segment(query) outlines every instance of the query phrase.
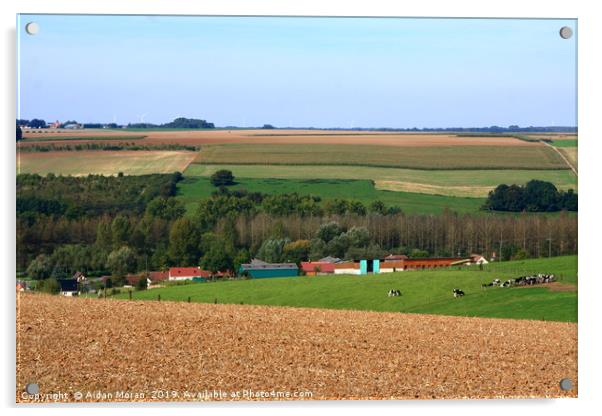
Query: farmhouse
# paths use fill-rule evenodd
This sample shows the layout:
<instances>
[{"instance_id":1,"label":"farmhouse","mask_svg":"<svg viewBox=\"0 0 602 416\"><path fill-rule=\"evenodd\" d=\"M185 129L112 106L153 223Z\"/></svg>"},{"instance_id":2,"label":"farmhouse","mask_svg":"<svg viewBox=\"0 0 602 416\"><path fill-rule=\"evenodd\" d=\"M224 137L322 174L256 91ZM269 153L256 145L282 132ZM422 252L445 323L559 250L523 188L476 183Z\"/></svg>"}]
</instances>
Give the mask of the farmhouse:
<instances>
[{"instance_id":1,"label":"farmhouse","mask_svg":"<svg viewBox=\"0 0 602 416\"><path fill-rule=\"evenodd\" d=\"M58 279L58 281L60 288L60 294L64 296L69 296L69 297L78 295L78 285L77 280L73 279Z\"/></svg>"},{"instance_id":2,"label":"farmhouse","mask_svg":"<svg viewBox=\"0 0 602 416\"><path fill-rule=\"evenodd\" d=\"M240 274L245 274L253 278L289 277L298 276L298 266L294 263L268 263L258 259L254 259L250 262L252 263L242 264L241 265L239 270Z\"/></svg>"}]
</instances>

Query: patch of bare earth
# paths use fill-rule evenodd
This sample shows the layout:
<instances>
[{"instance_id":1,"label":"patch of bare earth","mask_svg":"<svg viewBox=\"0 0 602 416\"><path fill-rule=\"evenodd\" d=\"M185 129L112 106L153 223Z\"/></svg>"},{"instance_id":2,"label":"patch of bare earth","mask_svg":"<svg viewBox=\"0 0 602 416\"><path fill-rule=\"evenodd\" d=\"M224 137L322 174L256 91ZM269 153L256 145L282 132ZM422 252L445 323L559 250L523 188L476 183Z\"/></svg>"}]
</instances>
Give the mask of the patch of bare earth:
<instances>
[{"instance_id":1,"label":"patch of bare earth","mask_svg":"<svg viewBox=\"0 0 602 416\"><path fill-rule=\"evenodd\" d=\"M17 300L17 401L29 402L23 390L26 383L39 383L41 393L62 392L68 395L62 401L75 401L73 394L81 391L83 401L154 401L320 399L440 399L464 398L576 397L577 388L565 393L559 387L559 381L566 376L577 381L577 326L571 323L513 320L257 306L146 302L69 298L20 293ZM145 394L137 397L118 395L122 391ZM223 392L223 397L207 396L213 391ZM156 391L169 392L156 398ZM268 397L257 397L265 391Z\"/></svg>"}]
</instances>

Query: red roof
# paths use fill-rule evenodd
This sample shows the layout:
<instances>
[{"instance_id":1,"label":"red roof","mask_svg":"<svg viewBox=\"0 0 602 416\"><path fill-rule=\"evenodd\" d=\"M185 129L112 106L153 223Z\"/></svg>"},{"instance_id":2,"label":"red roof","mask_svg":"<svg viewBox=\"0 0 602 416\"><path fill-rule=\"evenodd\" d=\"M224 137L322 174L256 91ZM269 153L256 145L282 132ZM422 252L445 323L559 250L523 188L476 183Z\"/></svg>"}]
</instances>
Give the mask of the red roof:
<instances>
[{"instance_id":1,"label":"red roof","mask_svg":"<svg viewBox=\"0 0 602 416\"><path fill-rule=\"evenodd\" d=\"M153 282L168 280L169 276L169 272L167 271L153 271L149 272L149 279Z\"/></svg>"},{"instance_id":2,"label":"red roof","mask_svg":"<svg viewBox=\"0 0 602 416\"><path fill-rule=\"evenodd\" d=\"M333 273L335 269L335 263L325 262L321 262L301 262L301 267L304 272L316 272L319 267L319 272L324 273Z\"/></svg>"},{"instance_id":3,"label":"red roof","mask_svg":"<svg viewBox=\"0 0 602 416\"><path fill-rule=\"evenodd\" d=\"M182 267L178 268L169 268L169 278L182 277L205 277L201 273L201 269L197 267Z\"/></svg>"},{"instance_id":4,"label":"red roof","mask_svg":"<svg viewBox=\"0 0 602 416\"><path fill-rule=\"evenodd\" d=\"M135 286L143 276L141 275L131 275L131 274L126 276L126 280L129 285Z\"/></svg>"}]
</instances>

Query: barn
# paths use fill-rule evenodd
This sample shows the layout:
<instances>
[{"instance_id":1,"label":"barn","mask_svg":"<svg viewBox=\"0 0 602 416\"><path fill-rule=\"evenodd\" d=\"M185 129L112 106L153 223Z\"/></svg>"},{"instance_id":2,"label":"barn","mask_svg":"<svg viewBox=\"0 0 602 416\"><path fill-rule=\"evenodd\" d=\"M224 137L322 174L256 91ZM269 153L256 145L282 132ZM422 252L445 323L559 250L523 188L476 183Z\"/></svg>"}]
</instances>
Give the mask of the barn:
<instances>
[{"instance_id":1,"label":"barn","mask_svg":"<svg viewBox=\"0 0 602 416\"><path fill-rule=\"evenodd\" d=\"M245 264L241 264L239 271L240 275L247 275L253 278L263 278L286 277L291 277L298 276L298 266L294 263L268 263L258 259L254 259L249 263Z\"/></svg>"},{"instance_id":2,"label":"barn","mask_svg":"<svg viewBox=\"0 0 602 416\"><path fill-rule=\"evenodd\" d=\"M77 296L79 292L78 291L78 285L77 280L73 279L58 279L58 281L60 288L60 294L64 296Z\"/></svg>"}]
</instances>

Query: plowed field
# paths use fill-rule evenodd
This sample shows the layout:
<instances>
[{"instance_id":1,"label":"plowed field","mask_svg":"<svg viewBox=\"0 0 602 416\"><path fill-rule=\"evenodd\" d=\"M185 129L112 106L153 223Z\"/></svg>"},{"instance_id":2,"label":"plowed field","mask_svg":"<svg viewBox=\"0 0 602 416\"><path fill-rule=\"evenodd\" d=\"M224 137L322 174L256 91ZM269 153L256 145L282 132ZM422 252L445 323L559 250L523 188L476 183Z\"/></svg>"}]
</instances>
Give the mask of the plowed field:
<instances>
[{"instance_id":1,"label":"plowed field","mask_svg":"<svg viewBox=\"0 0 602 416\"><path fill-rule=\"evenodd\" d=\"M39 383L41 394L64 392L59 401L154 401L316 399L430 399L515 397L560 397L577 395L577 325L568 323L385 313L257 306L146 302L67 298L43 295L19 294L17 301L17 401L32 401L22 393L26 383ZM576 387L566 393L559 388L559 380L571 377Z\"/></svg>"}]
</instances>

